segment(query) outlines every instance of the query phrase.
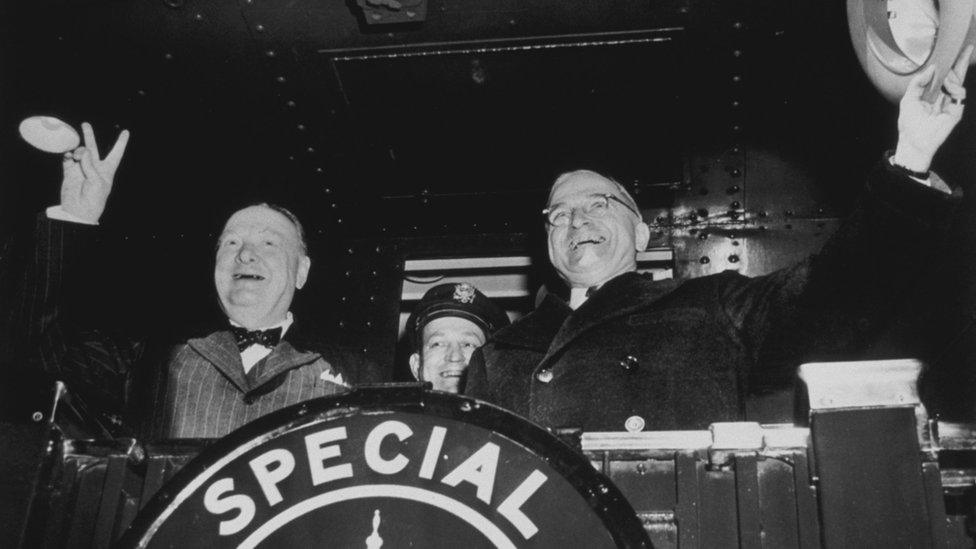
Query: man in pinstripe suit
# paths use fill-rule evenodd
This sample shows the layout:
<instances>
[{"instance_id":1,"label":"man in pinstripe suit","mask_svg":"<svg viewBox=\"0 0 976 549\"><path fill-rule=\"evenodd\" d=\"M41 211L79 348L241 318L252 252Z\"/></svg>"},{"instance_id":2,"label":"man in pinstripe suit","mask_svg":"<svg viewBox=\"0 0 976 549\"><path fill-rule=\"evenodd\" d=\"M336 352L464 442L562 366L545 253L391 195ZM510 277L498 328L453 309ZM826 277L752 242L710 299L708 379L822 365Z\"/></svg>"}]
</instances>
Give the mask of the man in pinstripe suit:
<instances>
[{"instance_id":1,"label":"man in pinstripe suit","mask_svg":"<svg viewBox=\"0 0 976 549\"><path fill-rule=\"evenodd\" d=\"M214 273L215 287L228 324L216 329L171 341L124 337L85 323L87 311L73 311L75 276L83 278L87 253L94 249L99 230L97 225L111 190L113 179L127 144L128 133L123 131L112 150L101 159L91 126L83 123L84 145L64 156L61 205L50 208L38 221L36 249L26 295L39 296L27 308L41 369L64 381L116 430L149 438L217 438L267 413L312 398L345 392L350 370L363 359L360 353L324 345L296 321L289 310L296 290L304 285L311 266L300 222L289 210L269 204L256 204L233 213L218 240Z\"/></svg>"}]
</instances>

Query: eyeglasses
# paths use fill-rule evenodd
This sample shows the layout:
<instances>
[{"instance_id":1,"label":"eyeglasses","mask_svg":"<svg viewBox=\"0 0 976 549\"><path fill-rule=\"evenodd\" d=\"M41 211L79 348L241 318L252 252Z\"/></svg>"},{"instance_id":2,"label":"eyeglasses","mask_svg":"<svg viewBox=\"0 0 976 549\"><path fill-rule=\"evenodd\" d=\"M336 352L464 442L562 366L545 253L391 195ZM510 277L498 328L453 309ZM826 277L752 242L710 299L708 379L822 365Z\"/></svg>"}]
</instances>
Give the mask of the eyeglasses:
<instances>
[{"instance_id":1,"label":"eyeglasses","mask_svg":"<svg viewBox=\"0 0 976 549\"><path fill-rule=\"evenodd\" d=\"M595 194L588 196L582 205L572 208L565 206L561 206L555 209L546 208L542 212L550 225L558 227L568 225L571 219L573 210L579 209L589 217L596 218L601 218L606 216L610 209L611 200L616 202L622 205L640 218L640 214L625 202L616 196L610 193L603 194Z\"/></svg>"}]
</instances>

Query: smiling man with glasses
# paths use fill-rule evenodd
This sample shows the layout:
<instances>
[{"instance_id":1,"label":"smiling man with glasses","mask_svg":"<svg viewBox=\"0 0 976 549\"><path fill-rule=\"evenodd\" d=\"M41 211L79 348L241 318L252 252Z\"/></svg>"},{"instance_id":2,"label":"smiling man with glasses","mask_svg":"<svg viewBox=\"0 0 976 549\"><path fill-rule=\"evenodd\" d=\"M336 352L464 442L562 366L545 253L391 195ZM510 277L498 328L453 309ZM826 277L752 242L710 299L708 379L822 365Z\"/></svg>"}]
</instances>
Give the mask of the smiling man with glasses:
<instances>
[{"instance_id":1,"label":"smiling man with glasses","mask_svg":"<svg viewBox=\"0 0 976 549\"><path fill-rule=\"evenodd\" d=\"M932 105L920 99L933 71L917 76L901 104L898 148L872 172L858 209L817 255L795 266L752 279L732 271L690 280L654 281L637 273L636 252L646 248L650 233L634 200L620 184L594 171L580 170L563 174L553 183L545 213L549 260L570 289L568 302L550 292L534 311L498 332L471 357L465 393L499 404L547 427L579 427L586 431L701 429L716 421L792 421L794 368L808 360L865 358L862 354L926 263L918 254L939 238L958 201L926 178L932 157L961 116L968 52L945 83L949 95Z\"/></svg>"}]
</instances>

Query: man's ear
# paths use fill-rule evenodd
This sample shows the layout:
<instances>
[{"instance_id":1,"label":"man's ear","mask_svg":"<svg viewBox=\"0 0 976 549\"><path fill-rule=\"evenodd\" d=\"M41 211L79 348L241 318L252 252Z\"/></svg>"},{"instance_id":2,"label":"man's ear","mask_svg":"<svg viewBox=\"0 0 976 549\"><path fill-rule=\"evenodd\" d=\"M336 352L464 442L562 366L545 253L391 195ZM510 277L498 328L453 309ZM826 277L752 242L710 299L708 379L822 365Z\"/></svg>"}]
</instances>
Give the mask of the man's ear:
<instances>
[{"instance_id":1,"label":"man's ear","mask_svg":"<svg viewBox=\"0 0 976 549\"><path fill-rule=\"evenodd\" d=\"M635 247L637 251L644 251L648 244L650 237L650 231L649 227L645 222L641 221L635 227Z\"/></svg>"},{"instance_id":2,"label":"man's ear","mask_svg":"<svg viewBox=\"0 0 976 549\"><path fill-rule=\"evenodd\" d=\"M311 262L310 258L307 256L302 256L299 260L298 270L296 274L296 281L295 285L296 289L301 289L305 285L310 270Z\"/></svg>"},{"instance_id":3,"label":"man's ear","mask_svg":"<svg viewBox=\"0 0 976 549\"><path fill-rule=\"evenodd\" d=\"M418 353L412 353L409 358L409 365L412 373L415 379L422 381L419 376L420 368L420 357Z\"/></svg>"}]
</instances>

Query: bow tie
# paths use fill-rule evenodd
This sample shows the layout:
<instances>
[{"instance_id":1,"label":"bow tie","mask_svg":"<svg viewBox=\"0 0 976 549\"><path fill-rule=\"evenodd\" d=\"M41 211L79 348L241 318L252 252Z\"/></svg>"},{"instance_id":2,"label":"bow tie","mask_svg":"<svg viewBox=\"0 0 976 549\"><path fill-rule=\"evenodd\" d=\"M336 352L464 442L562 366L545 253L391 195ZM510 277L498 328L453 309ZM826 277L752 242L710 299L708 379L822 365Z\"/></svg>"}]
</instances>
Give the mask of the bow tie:
<instances>
[{"instance_id":1,"label":"bow tie","mask_svg":"<svg viewBox=\"0 0 976 549\"><path fill-rule=\"evenodd\" d=\"M251 330L241 327L232 326L231 331L234 336L240 351L243 351L252 345L261 345L270 348L274 348L280 340L282 329L281 327L265 330Z\"/></svg>"}]
</instances>

